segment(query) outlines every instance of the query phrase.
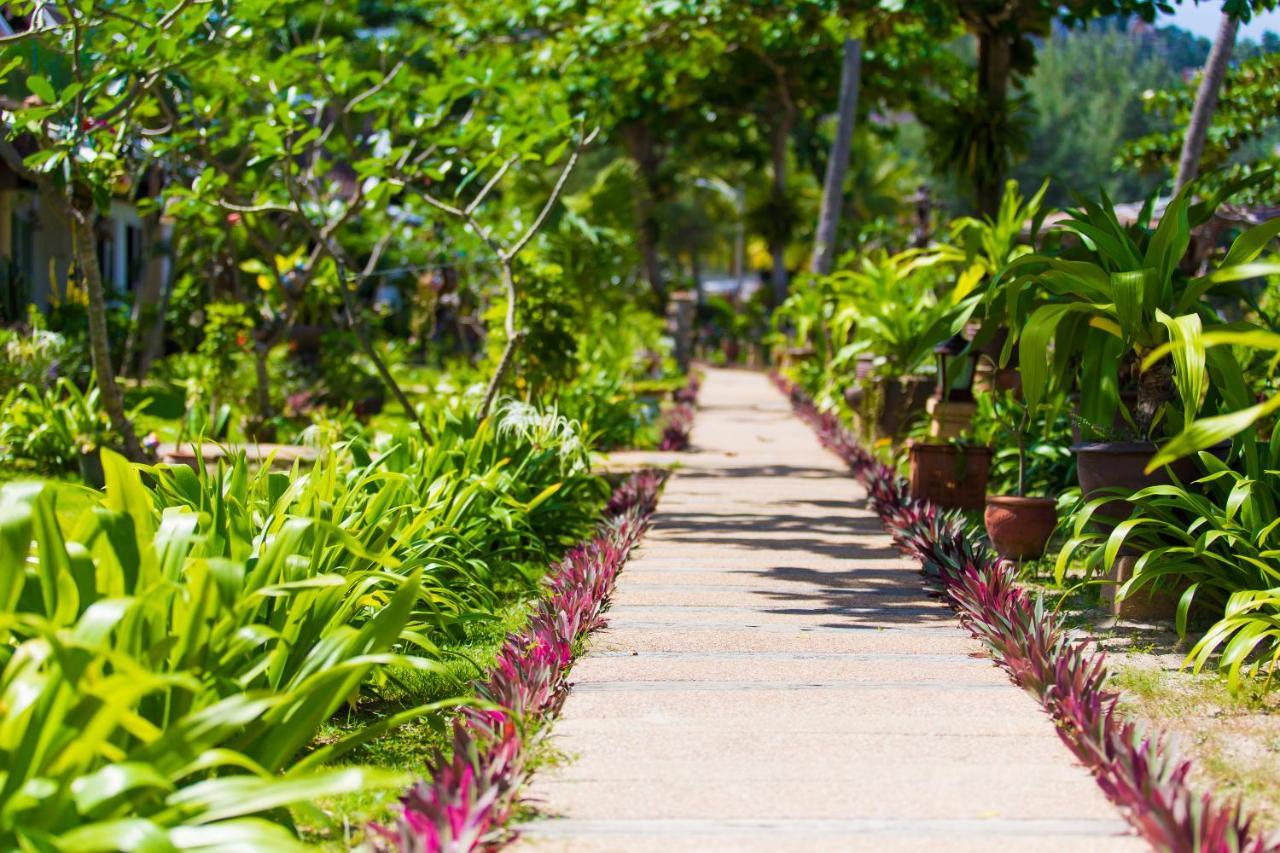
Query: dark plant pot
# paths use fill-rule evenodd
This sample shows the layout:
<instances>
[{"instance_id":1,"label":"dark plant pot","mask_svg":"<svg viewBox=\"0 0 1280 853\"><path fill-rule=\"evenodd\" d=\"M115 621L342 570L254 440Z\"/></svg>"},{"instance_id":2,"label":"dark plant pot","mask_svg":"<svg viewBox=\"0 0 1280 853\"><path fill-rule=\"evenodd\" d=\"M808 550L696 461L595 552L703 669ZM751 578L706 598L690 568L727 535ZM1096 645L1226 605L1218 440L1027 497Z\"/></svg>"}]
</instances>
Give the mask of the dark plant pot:
<instances>
[{"instance_id":1,"label":"dark plant pot","mask_svg":"<svg viewBox=\"0 0 1280 853\"><path fill-rule=\"evenodd\" d=\"M855 411L859 410L862 405L865 398L865 389L859 384L855 383L846 387L843 393L843 397L849 408Z\"/></svg>"},{"instance_id":2,"label":"dark plant pot","mask_svg":"<svg viewBox=\"0 0 1280 853\"><path fill-rule=\"evenodd\" d=\"M909 484L911 497L920 500L928 500L944 508L975 510L982 509L986 499L986 488L992 451L985 447L960 447L949 444L910 443L909 448L910 472Z\"/></svg>"},{"instance_id":3,"label":"dark plant pot","mask_svg":"<svg viewBox=\"0 0 1280 853\"><path fill-rule=\"evenodd\" d=\"M1076 454L1078 482L1086 499L1097 497L1106 489L1120 489L1131 493L1150 486L1171 484L1170 470L1184 486L1200 476L1198 464L1193 457L1185 457L1148 475L1144 470L1151 457L1157 452L1157 446L1151 442L1094 442L1074 445L1072 449ZM1113 522L1128 518L1133 507L1128 500L1117 499L1102 505L1095 513L1095 518L1108 519Z\"/></svg>"},{"instance_id":4,"label":"dark plant pot","mask_svg":"<svg viewBox=\"0 0 1280 853\"><path fill-rule=\"evenodd\" d=\"M105 485L105 477L102 464L100 447L89 451L80 453L77 460L80 475L85 484L95 489L102 489Z\"/></svg>"},{"instance_id":5,"label":"dark plant pot","mask_svg":"<svg viewBox=\"0 0 1280 853\"><path fill-rule=\"evenodd\" d=\"M984 516L985 526L993 547L1001 557L1016 560L1032 559L1041 556L1057 524L1056 503L1052 499L1023 497L1003 495L988 497Z\"/></svg>"},{"instance_id":6,"label":"dark plant pot","mask_svg":"<svg viewBox=\"0 0 1280 853\"><path fill-rule=\"evenodd\" d=\"M935 383L926 377L905 377L881 381L881 405L876 424L878 434L883 437L896 438L906 431L917 417L924 413L929 399L935 389Z\"/></svg>"},{"instance_id":7,"label":"dark plant pot","mask_svg":"<svg viewBox=\"0 0 1280 853\"><path fill-rule=\"evenodd\" d=\"M995 371L993 375L993 387L998 392L1013 391L1018 399L1021 399L1022 383L1019 368L1007 367Z\"/></svg>"}]
</instances>

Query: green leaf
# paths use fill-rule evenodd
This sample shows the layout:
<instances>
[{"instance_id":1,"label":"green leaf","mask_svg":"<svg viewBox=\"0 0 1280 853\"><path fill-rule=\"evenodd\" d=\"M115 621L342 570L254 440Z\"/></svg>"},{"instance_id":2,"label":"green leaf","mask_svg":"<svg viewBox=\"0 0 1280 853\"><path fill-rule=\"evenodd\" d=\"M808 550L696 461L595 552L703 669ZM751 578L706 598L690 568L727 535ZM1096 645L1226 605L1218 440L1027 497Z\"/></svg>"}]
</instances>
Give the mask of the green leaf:
<instances>
[{"instance_id":1,"label":"green leaf","mask_svg":"<svg viewBox=\"0 0 1280 853\"><path fill-rule=\"evenodd\" d=\"M38 76L29 76L26 81L28 89L47 105L57 104L58 99L57 95L52 85L46 78Z\"/></svg>"},{"instance_id":2,"label":"green leaf","mask_svg":"<svg viewBox=\"0 0 1280 853\"><path fill-rule=\"evenodd\" d=\"M78 811L83 815L88 815L99 806L125 793L142 788L156 789L167 792L172 790L172 783L149 764L134 762L123 762L105 766L92 773L78 778L72 783L71 790Z\"/></svg>"},{"instance_id":3,"label":"green leaf","mask_svg":"<svg viewBox=\"0 0 1280 853\"><path fill-rule=\"evenodd\" d=\"M1252 262L1265 248L1268 243L1280 235L1280 217L1276 217L1251 228L1242 233L1234 242L1219 267L1224 268Z\"/></svg>"},{"instance_id":4,"label":"green leaf","mask_svg":"<svg viewBox=\"0 0 1280 853\"><path fill-rule=\"evenodd\" d=\"M1145 471L1149 473L1195 451L1209 448L1247 429L1259 420L1280 409L1280 394L1264 402L1232 413L1200 419L1192 423L1158 452L1148 464Z\"/></svg>"}]
</instances>

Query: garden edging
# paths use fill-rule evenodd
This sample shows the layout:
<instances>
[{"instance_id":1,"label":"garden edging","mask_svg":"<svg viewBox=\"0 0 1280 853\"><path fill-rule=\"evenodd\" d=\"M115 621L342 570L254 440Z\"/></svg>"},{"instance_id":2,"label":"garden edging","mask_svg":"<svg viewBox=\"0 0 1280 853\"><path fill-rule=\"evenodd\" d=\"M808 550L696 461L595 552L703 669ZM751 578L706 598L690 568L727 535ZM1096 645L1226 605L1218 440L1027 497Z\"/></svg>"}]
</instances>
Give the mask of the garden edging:
<instances>
[{"instance_id":1,"label":"garden edging","mask_svg":"<svg viewBox=\"0 0 1280 853\"><path fill-rule=\"evenodd\" d=\"M1149 734L1117 712L1118 694L1106 690L1106 655L1090 640L1070 637L1055 617L1018 584L1013 566L998 560L983 543L971 542L958 518L927 502L912 500L903 478L864 449L833 414L820 412L798 387L775 375L779 388L788 395L797 415L812 427L823 445L840 457L869 492L871 504L903 551L921 560L923 573L939 581L965 628L984 644L1014 682L1033 695L1054 721L1060 737L1145 840L1161 851L1266 851L1280 849L1280 841L1255 832L1252 819L1235 803L1220 803L1209 793L1197 794L1186 782L1192 763L1178 757L1166 736Z\"/></svg>"},{"instance_id":2,"label":"garden edging","mask_svg":"<svg viewBox=\"0 0 1280 853\"><path fill-rule=\"evenodd\" d=\"M527 625L520 632L508 636L487 679L474 685L481 705L464 707L452 723L452 754L436 751L429 763L432 772L402 796L402 812L394 826L371 826L371 842L379 850L421 851L497 849L514 840L515 832L507 828L520 803L520 793L532 774L528 759L562 706L570 687L569 671L581 640L606 624L604 617L619 573L647 528L666 474L652 470L635 473L614 491L597 535L568 552L548 575L549 594L539 601Z\"/></svg>"}]
</instances>

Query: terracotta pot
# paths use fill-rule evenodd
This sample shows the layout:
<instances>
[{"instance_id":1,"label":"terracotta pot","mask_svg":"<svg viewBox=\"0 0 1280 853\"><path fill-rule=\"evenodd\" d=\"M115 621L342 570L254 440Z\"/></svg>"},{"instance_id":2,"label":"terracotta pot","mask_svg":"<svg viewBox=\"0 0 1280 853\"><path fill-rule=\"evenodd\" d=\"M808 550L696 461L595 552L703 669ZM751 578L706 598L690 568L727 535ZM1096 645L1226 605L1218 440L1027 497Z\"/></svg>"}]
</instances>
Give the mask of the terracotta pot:
<instances>
[{"instance_id":1,"label":"terracotta pot","mask_svg":"<svg viewBox=\"0 0 1280 853\"><path fill-rule=\"evenodd\" d=\"M1056 504L1052 499L1011 496L988 496L984 517L985 526L992 545L1000 556L1008 559L1019 560L1041 557L1057 523Z\"/></svg>"},{"instance_id":2,"label":"terracotta pot","mask_svg":"<svg viewBox=\"0 0 1280 853\"><path fill-rule=\"evenodd\" d=\"M909 486L911 498L930 501L944 508L977 510L983 508L986 498L986 488L992 451L985 447L960 447L949 444L910 443L909 448L910 472Z\"/></svg>"}]
</instances>

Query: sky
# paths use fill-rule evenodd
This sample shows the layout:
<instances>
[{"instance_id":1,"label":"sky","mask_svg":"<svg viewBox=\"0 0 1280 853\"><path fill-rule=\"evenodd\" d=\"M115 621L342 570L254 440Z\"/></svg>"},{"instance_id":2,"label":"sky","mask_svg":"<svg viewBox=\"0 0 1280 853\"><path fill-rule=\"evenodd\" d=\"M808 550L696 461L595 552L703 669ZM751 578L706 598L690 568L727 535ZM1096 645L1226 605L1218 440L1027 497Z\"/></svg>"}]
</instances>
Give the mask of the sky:
<instances>
[{"instance_id":1,"label":"sky","mask_svg":"<svg viewBox=\"0 0 1280 853\"><path fill-rule=\"evenodd\" d=\"M1221 3L1216 0L1203 0L1198 5L1190 0L1183 0L1172 16L1161 16L1159 23L1172 23L1205 37L1212 38L1216 32L1221 14ZM1280 11L1270 11L1255 15L1247 25L1242 25L1238 37L1258 40L1264 32L1269 30L1280 33Z\"/></svg>"}]
</instances>

